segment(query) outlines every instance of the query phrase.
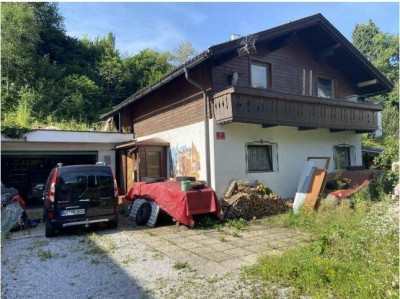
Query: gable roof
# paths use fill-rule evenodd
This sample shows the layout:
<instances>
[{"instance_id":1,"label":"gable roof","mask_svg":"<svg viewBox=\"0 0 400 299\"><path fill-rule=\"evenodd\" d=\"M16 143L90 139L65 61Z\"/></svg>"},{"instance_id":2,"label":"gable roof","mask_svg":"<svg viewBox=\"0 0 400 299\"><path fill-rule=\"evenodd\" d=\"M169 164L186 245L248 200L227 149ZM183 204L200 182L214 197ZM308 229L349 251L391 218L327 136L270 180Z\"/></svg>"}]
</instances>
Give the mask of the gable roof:
<instances>
[{"instance_id":1,"label":"gable roof","mask_svg":"<svg viewBox=\"0 0 400 299\"><path fill-rule=\"evenodd\" d=\"M359 95L372 95L390 92L393 88L393 84L375 67L321 14L317 14L298 20L294 21L263 31L253 34L257 36L256 47L267 46L271 51L280 47L289 41L293 35L297 35L306 42L314 53L315 59L323 60L333 65L341 72L346 75L352 80L359 83L357 91ZM185 68L191 69L207 61L211 61L215 63L220 63L238 56L238 48L242 47L241 43L246 37L241 38L212 46L206 50L174 69L157 82L142 89L112 108L112 110L100 116L102 119L110 116L127 106L166 84L176 78L184 74Z\"/></svg>"}]
</instances>

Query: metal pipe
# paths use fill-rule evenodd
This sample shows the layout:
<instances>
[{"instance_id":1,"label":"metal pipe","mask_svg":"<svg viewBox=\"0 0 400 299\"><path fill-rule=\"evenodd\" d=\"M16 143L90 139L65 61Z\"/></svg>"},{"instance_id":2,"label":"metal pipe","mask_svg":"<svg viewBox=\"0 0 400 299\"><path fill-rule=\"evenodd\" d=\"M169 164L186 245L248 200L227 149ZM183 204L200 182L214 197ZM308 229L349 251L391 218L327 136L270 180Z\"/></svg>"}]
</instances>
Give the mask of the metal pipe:
<instances>
[{"instance_id":1,"label":"metal pipe","mask_svg":"<svg viewBox=\"0 0 400 299\"><path fill-rule=\"evenodd\" d=\"M186 66L184 69L185 75L186 80L193 85L202 91L203 95L204 115L205 146L206 162L206 181L209 185L210 183L210 154L209 133L209 122L207 112L207 95L205 89L198 83L192 80L189 76L189 71Z\"/></svg>"}]
</instances>

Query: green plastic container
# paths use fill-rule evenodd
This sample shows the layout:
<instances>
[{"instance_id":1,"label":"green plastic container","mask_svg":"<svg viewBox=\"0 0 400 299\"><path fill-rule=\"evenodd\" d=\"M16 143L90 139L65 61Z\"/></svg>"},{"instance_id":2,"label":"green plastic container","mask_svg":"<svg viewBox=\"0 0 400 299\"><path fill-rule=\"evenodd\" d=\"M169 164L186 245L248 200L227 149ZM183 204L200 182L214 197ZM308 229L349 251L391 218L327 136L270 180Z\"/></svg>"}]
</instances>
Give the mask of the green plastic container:
<instances>
[{"instance_id":1,"label":"green plastic container","mask_svg":"<svg viewBox=\"0 0 400 299\"><path fill-rule=\"evenodd\" d=\"M190 190L190 187L191 181L187 180L183 180L185 181L181 181L181 189L182 191L186 191Z\"/></svg>"}]
</instances>

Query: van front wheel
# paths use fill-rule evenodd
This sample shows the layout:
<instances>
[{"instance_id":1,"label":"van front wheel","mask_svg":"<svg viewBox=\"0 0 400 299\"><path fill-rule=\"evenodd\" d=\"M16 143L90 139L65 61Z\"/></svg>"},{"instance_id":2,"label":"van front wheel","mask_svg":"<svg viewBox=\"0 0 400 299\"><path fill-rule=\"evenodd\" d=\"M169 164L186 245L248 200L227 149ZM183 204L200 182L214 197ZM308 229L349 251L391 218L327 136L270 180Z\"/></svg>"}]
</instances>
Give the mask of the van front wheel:
<instances>
[{"instance_id":1,"label":"van front wheel","mask_svg":"<svg viewBox=\"0 0 400 299\"><path fill-rule=\"evenodd\" d=\"M48 219L46 217L45 224L45 235L47 238L54 237L55 235L55 229Z\"/></svg>"}]
</instances>

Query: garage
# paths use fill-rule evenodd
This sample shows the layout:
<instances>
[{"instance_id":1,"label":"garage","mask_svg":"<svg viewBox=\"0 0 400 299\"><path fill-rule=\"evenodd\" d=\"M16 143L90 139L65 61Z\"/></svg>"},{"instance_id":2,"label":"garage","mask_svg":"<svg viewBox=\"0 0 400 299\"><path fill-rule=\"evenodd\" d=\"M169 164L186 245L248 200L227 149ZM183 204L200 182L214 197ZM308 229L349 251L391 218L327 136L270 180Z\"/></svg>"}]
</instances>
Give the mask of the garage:
<instances>
[{"instance_id":1,"label":"garage","mask_svg":"<svg viewBox=\"0 0 400 299\"><path fill-rule=\"evenodd\" d=\"M9 151L3 151L1 158L1 178L4 185L18 189L22 197L26 200L27 204L37 204L42 196L43 187L52 168L54 168L58 163L62 163L66 165L83 164L95 164L98 160L98 152L96 151L75 152L69 151L44 151L40 152L30 151L23 152Z\"/></svg>"},{"instance_id":2,"label":"garage","mask_svg":"<svg viewBox=\"0 0 400 299\"><path fill-rule=\"evenodd\" d=\"M1 135L1 144L2 148L1 157L1 180L4 185L18 189L22 197L27 203L27 205L35 205L39 203L39 199L42 197L43 187L52 168L61 162L65 165L88 164L93 164L97 162L104 162L112 167L115 173L115 152L114 147L118 144L132 140L132 134L127 134L107 132L84 132L53 130L37 130L25 134L22 138L16 139Z\"/></svg>"}]
</instances>

